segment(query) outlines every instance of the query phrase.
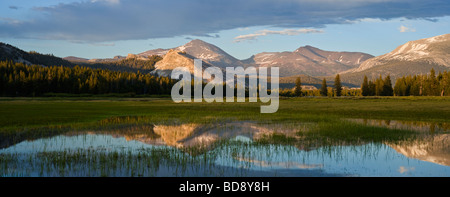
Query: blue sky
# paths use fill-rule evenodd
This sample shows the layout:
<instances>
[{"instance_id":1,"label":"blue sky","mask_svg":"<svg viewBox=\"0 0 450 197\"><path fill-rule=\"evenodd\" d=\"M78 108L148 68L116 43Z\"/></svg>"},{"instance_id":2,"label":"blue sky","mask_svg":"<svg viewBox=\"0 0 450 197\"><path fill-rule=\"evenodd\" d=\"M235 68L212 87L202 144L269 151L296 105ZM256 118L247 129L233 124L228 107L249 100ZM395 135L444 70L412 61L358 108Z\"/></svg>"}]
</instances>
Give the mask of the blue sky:
<instances>
[{"instance_id":1,"label":"blue sky","mask_svg":"<svg viewBox=\"0 0 450 197\"><path fill-rule=\"evenodd\" d=\"M106 58L129 53L138 53L157 48L170 48L182 45L193 39L200 39L218 46L238 59L245 59L258 52L293 51L301 46L310 45L326 50L339 51L355 51L378 55L384 54L409 41L450 33L450 1L446 0L275 0L146 0L48 0L44 1L28 0L1 0L0 5L0 41L16 46L27 51L33 50L43 53L50 53L60 57L73 56L88 58Z\"/></svg>"}]
</instances>

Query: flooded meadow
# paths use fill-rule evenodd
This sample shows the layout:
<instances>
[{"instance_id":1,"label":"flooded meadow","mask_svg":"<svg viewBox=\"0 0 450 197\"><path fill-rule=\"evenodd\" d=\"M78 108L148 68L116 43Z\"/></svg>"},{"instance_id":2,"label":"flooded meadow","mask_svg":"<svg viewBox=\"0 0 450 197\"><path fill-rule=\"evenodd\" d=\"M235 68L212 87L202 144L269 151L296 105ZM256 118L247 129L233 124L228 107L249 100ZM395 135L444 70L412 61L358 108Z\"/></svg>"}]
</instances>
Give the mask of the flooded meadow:
<instances>
[{"instance_id":1,"label":"flooded meadow","mask_svg":"<svg viewBox=\"0 0 450 197\"><path fill-rule=\"evenodd\" d=\"M337 123L283 122L229 121L210 123L193 123L176 121L156 123L139 120L134 123L121 124L124 118L106 120L96 128L44 128L2 133L0 137L0 176L7 177L51 176L72 177L99 176L112 177L147 176L158 177L217 177L292 176L296 177L365 176L450 176L450 124L440 123L353 119L341 120ZM331 132L329 128L338 130L342 135ZM341 132L342 123L349 131ZM376 133L381 133L384 137L380 139ZM362 133L366 133L350 136L354 132Z\"/></svg>"}]
</instances>

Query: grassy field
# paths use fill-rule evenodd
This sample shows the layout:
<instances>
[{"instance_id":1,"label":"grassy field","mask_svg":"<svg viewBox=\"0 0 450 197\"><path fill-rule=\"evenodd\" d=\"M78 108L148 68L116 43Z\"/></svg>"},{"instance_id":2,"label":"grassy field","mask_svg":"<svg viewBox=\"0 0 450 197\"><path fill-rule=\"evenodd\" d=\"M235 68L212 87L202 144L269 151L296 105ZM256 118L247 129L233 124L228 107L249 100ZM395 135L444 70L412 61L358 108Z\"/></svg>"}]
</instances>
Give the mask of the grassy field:
<instances>
[{"instance_id":1,"label":"grassy field","mask_svg":"<svg viewBox=\"0 0 450 197\"><path fill-rule=\"evenodd\" d=\"M156 176L161 168L181 173L175 176L246 176L252 170L242 170L239 166L243 163L236 157L249 159L256 157L265 158L269 152L278 155L278 150L289 155L301 150L321 150L317 153L329 158L335 152L339 153L340 148L350 145L356 146L373 143L376 150L365 150L357 156L372 155L385 144L419 147L431 144L438 149L441 145L445 154L448 142L435 140L447 135L450 130L450 98L434 97L332 98L284 98L280 100L280 108L276 114L260 114L261 103L174 103L167 98L90 98L0 98L0 149L13 146L21 142L42 139L52 139L42 144L55 142L59 139L53 137L66 134L75 137L76 131L117 136L132 135L134 131L140 138L147 134L146 139L163 139L153 132L153 125L179 125L183 123L208 123L212 124L230 121L247 121L267 123L280 123L297 131L294 135L275 133L247 142L220 139L207 146L176 148L165 146L161 149L144 149L136 155L119 149L107 154L100 149L92 149L69 151L65 149L26 154L7 152L0 154L0 176L30 176L29 169L41 176ZM426 122L425 127L446 127L445 132L423 132L411 130L394 129L355 122L348 119L359 119L397 120L407 122ZM234 162L231 168L218 167L215 163L218 156ZM278 162L277 157L268 157L268 161ZM297 157L286 157L287 162ZM185 169L195 169L194 173ZM91 139L85 135L82 139Z\"/></svg>"},{"instance_id":2,"label":"grassy field","mask_svg":"<svg viewBox=\"0 0 450 197\"><path fill-rule=\"evenodd\" d=\"M385 97L381 98L295 98L281 99L278 112L271 114L260 114L260 106L266 104L258 103L174 103L169 99L147 98L130 99L124 98L0 98L0 129L5 130L32 127L89 124L95 124L102 120L113 119L117 117L145 117L147 121L157 122L175 120L183 122L210 122L228 120L282 121L326 122L346 118L356 118L442 122L450 122L450 98L436 97Z\"/></svg>"}]
</instances>

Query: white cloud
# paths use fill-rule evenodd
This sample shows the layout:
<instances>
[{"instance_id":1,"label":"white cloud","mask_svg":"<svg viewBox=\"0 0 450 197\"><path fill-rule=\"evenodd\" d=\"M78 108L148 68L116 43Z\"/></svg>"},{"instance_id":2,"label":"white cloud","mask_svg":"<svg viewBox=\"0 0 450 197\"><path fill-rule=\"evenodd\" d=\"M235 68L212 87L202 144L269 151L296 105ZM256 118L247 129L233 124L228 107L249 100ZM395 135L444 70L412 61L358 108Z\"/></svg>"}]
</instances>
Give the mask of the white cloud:
<instances>
[{"instance_id":1,"label":"white cloud","mask_svg":"<svg viewBox=\"0 0 450 197\"><path fill-rule=\"evenodd\" d=\"M115 46L115 43L91 43L91 45L95 46L108 47Z\"/></svg>"},{"instance_id":2,"label":"white cloud","mask_svg":"<svg viewBox=\"0 0 450 197\"><path fill-rule=\"evenodd\" d=\"M0 22L3 22L7 24L14 25L20 25L22 22L18 20L11 18L0 17Z\"/></svg>"},{"instance_id":3,"label":"white cloud","mask_svg":"<svg viewBox=\"0 0 450 197\"><path fill-rule=\"evenodd\" d=\"M416 32L416 29L409 27L408 27L401 25L403 26L401 26L398 28L400 32L404 33L405 32Z\"/></svg>"},{"instance_id":4,"label":"white cloud","mask_svg":"<svg viewBox=\"0 0 450 197\"><path fill-rule=\"evenodd\" d=\"M92 3L99 2L105 2L111 4L119 4L120 2L120 0L91 0Z\"/></svg>"},{"instance_id":5,"label":"white cloud","mask_svg":"<svg viewBox=\"0 0 450 197\"><path fill-rule=\"evenodd\" d=\"M254 40L261 36L274 35L276 34L281 35L287 35L292 36L301 34L314 33L323 33L323 30L309 29L286 29L284 30L279 31L269 30L261 30L256 32L252 34L241 35L234 38L234 42L241 42L245 41Z\"/></svg>"},{"instance_id":6,"label":"white cloud","mask_svg":"<svg viewBox=\"0 0 450 197\"><path fill-rule=\"evenodd\" d=\"M7 15L0 19L0 38L20 38L43 39L96 42L111 42L121 40L137 40L142 39L213 35L221 31L242 28L241 30L247 31L246 27L255 27L262 26L291 29L302 28L322 28L330 24L345 24L360 20L387 20L395 18L422 19L428 19L450 15L450 2L446 0L341 0L231 0L227 1L219 0L151 0L84 0L70 3L60 3L56 5L40 7L35 6L29 10L24 10L24 16L19 18ZM240 39L246 40L270 34L282 34L274 32L256 32L257 35L243 35ZM408 31L404 28L399 31Z\"/></svg>"}]
</instances>

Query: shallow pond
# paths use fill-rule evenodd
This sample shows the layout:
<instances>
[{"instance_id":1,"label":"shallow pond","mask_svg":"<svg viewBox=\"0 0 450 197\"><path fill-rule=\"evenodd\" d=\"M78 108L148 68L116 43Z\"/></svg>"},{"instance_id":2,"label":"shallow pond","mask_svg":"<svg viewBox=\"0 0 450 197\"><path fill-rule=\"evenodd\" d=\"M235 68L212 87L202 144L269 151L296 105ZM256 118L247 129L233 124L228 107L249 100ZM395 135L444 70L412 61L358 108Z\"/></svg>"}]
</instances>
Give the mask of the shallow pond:
<instances>
[{"instance_id":1,"label":"shallow pond","mask_svg":"<svg viewBox=\"0 0 450 197\"><path fill-rule=\"evenodd\" d=\"M300 139L299 133L309 131L315 124L308 123L263 124L251 122L230 122L216 125L187 123L174 125L156 124L125 126L119 128L96 131L68 131L40 138L35 136L31 139L21 138L12 142L4 140L0 150L0 176L434 176L450 176L450 134L444 133L425 135L406 141L366 142L305 146L301 140L291 143L286 143L282 140L262 143L261 139L274 135L281 136L285 139Z\"/></svg>"}]
</instances>

